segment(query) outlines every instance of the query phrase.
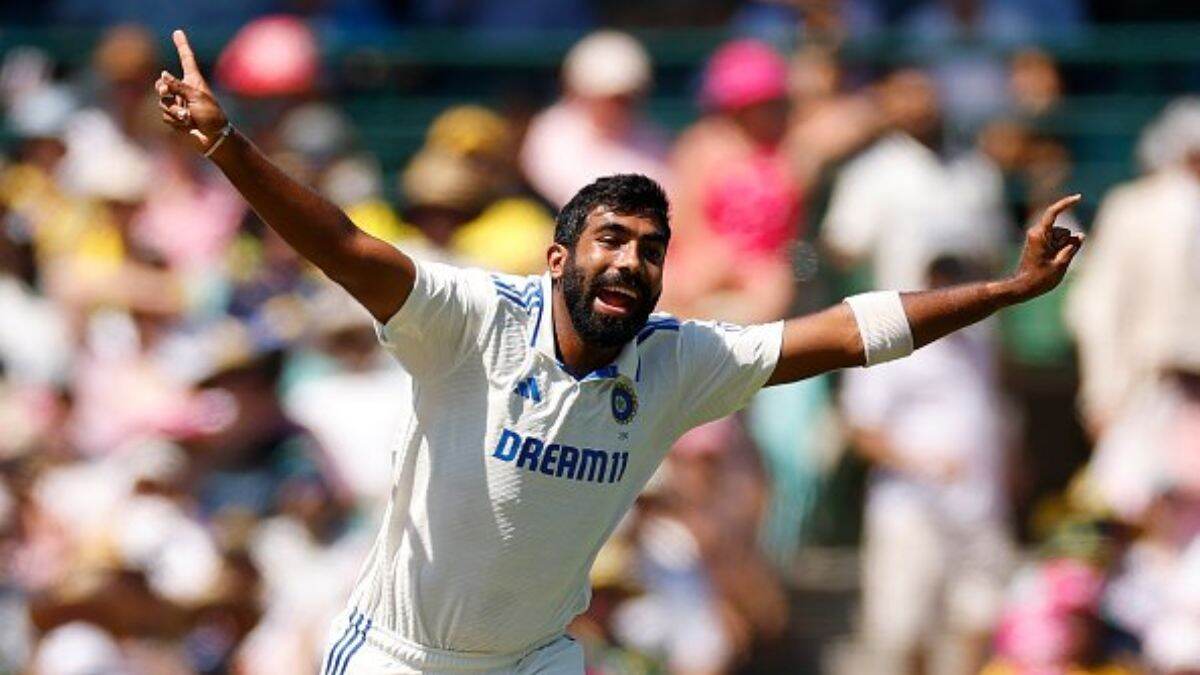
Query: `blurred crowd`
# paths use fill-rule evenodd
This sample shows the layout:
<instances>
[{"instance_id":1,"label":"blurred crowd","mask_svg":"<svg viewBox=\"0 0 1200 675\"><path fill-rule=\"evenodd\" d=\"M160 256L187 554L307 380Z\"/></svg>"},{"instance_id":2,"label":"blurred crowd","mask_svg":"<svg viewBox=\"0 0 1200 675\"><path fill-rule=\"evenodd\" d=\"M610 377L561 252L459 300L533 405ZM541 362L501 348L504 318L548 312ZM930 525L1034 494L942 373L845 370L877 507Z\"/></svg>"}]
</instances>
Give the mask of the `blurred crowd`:
<instances>
[{"instance_id":1,"label":"blurred crowd","mask_svg":"<svg viewBox=\"0 0 1200 675\"><path fill-rule=\"evenodd\" d=\"M84 67L66 68L34 44L0 56L0 95L8 141L0 172L0 672L43 674L316 673L327 632L367 551L389 489L391 436L410 412L408 376L379 350L370 316L281 242L216 172L159 122L151 82L173 62L154 19L107 28ZM744 413L696 429L681 439L593 567L593 604L570 628L585 645L590 673L797 672L786 645L798 635L794 581L805 549L822 541L829 501L855 502L840 529L861 533L858 608L849 650L826 668L836 673L1200 674L1200 297L1200 98L1170 104L1143 132L1136 151L1141 174L1089 200L1088 247L1063 290L927 347L907 360L764 390ZM447 107L429 125L421 147L391 176L321 82L320 14L255 16L272 3L215 3L248 21L205 66L241 128L281 166L344 209L356 225L420 258L528 275L542 272L556 208L596 176L639 171L663 183L672 198L673 236L661 310L740 323L778 320L869 288L927 289L998 275L1016 258L1029 217L1072 188L1073 142L1050 131L1071 86L1058 63L1029 36L1079 27L1088 3L986 0L741 2L727 18L734 34L695 69L695 117L685 129L664 129L649 113L657 67L643 43L611 28L585 34L563 59L560 94L529 118L477 103ZM407 8L432 25L592 25L596 6L580 2L429 2ZM843 59L846 40L894 23L903 27L915 64L869 70ZM117 4L76 1L40 9L104 23ZM364 21L381 11L368 2L327 3L325 14ZM857 467L863 495L838 488Z\"/></svg>"}]
</instances>

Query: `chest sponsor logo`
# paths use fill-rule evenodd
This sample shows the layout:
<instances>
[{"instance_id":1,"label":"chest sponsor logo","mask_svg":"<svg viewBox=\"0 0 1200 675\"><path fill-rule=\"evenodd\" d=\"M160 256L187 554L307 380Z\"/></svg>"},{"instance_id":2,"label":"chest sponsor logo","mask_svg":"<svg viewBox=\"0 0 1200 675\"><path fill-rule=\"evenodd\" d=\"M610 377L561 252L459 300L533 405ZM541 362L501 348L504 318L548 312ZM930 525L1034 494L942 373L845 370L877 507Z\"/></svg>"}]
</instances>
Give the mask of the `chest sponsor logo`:
<instances>
[{"instance_id":1,"label":"chest sponsor logo","mask_svg":"<svg viewBox=\"0 0 1200 675\"><path fill-rule=\"evenodd\" d=\"M515 463L516 467L557 479L596 483L615 483L622 480L628 465L629 452L584 448L558 443L549 443L535 436L523 436L505 427L502 432L495 448L491 454L492 458L504 462Z\"/></svg>"}]
</instances>

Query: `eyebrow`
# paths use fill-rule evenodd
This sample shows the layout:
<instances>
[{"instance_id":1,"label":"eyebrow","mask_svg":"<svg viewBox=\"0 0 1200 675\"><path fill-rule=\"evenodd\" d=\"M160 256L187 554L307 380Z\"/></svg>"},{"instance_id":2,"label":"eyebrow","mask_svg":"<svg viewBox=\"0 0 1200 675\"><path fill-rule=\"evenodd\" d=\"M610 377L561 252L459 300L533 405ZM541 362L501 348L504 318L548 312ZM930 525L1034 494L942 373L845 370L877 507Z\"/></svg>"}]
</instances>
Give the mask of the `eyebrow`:
<instances>
[{"instance_id":1,"label":"eyebrow","mask_svg":"<svg viewBox=\"0 0 1200 675\"><path fill-rule=\"evenodd\" d=\"M616 231L628 235L634 234L631 228L615 220L605 220L596 227L602 231ZM641 236L641 240L665 244L668 242L668 238L660 231L656 230L655 232Z\"/></svg>"}]
</instances>

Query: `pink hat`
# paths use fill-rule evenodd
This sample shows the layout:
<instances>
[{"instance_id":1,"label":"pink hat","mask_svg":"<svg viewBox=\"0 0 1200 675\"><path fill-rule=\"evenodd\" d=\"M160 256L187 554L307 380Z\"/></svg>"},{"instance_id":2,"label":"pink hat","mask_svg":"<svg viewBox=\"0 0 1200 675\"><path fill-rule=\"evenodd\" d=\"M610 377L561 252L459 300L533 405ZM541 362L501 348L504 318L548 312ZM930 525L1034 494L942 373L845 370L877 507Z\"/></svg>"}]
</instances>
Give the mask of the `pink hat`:
<instances>
[{"instance_id":1,"label":"pink hat","mask_svg":"<svg viewBox=\"0 0 1200 675\"><path fill-rule=\"evenodd\" d=\"M311 29L301 20L292 16L277 15L259 18L240 29L219 57L216 69L217 79L226 87L243 96L286 96L306 93L313 88L318 73L319 56L316 38Z\"/></svg>"},{"instance_id":2,"label":"pink hat","mask_svg":"<svg viewBox=\"0 0 1200 675\"><path fill-rule=\"evenodd\" d=\"M788 67L786 60L767 44L754 40L738 40L724 45L713 55L705 71L702 95L703 103L721 110L731 110L784 97L787 93Z\"/></svg>"}]
</instances>

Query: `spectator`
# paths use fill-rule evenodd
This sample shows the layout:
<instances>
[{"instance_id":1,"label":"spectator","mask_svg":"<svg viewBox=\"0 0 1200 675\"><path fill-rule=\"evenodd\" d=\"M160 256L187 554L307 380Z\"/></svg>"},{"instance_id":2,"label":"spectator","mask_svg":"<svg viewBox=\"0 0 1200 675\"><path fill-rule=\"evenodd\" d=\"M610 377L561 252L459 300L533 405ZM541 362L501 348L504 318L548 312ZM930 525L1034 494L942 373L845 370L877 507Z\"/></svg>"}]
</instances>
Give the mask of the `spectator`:
<instances>
[{"instance_id":1,"label":"spectator","mask_svg":"<svg viewBox=\"0 0 1200 675\"><path fill-rule=\"evenodd\" d=\"M488 269L517 274L534 274L544 269L546 248L552 237L553 218L542 204L526 193L523 179L518 170L514 132L508 120L482 106L457 106L444 111L431 124L427 134L426 148L435 153L443 153L465 168L464 181L478 183L483 202L454 233L451 246L465 260Z\"/></svg>"},{"instance_id":2,"label":"spectator","mask_svg":"<svg viewBox=\"0 0 1200 675\"><path fill-rule=\"evenodd\" d=\"M792 57L790 69L791 94L794 108L786 142L788 155L800 185L815 187L822 180L827 169L864 148L880 134L884 121L871 97L861 92L847 92L846 74L834 51L820 47L808 47L800 50Z\"/></svg>"},{"instance_id":3,"label":"spectator","mask_svg":"<svg viewBox=\"0 0 1200 675\"><path fill-rule=\"evenodd\" d=\"M1070 297L1068 317L1079 343L1082 363L1081 406L1090 429L1098 437L1126 412L1135 393L1161 383L1178 363L1184 373L1200 373L1194 347L1196 330L1200 329L1200 275L1196 271L1200 245L1200 102L1188 99L1174 103L1147 132L1143 147L1153 169L1148 175L1116 188L1106 197L1097 215L1091 249Z\"/></svg>"},{"instance_id":4,"label":"spectator","mask_svg":"<svg viewBox=\"0 0 1200 675\"><path fill-rule=\"evenodd\" d=\"M195 475L192 491L201 513L207 518L236 517L243 513L261 517L278 512L287 485L294 479L320 480L336 498L343 499L341 479L333 474L327 456L309 432L289 417L278 394L285 352L252 333L252 328L229 320L212 328L205 338L204 353L209 371L198 380L198 404L209 408L202 422L180 435Z\"/></svg>"},{"instance_id":5,"label":"spectator","mask_svg":"<svg viewBox=\"0 0 1200 675\"><path fill-rule=\"evenodd\" d=\"M1104 627L1100 615L1100 601L1104 586L1102 572L1083 561L1067 558L1054 558L1026 567L1018 576L1006 605L997 637L997 654L980 675L1015 675L1021 673L1077 673L1081 675L1134 675L1140 671L1128 667L1106 655L1102 639Z\"/></svg>"},{"instance_id":6,"label":"spectator","mask_svg":"<svg viewBox=\"0 0 1200 675\"><path fill-rule=\"evenodd\" d=\"M937 637L945 634L964 656L956 672L975 673L984 662L988 637L995 621L1013 552L1008 529L1008 504L1003 490L1007 436L987 326L923 348L912 359L846 374L842 398L843 411L851 430L853 445L872 465L866 505L863 580L863 637L874 662L870 672L922 673L930 667L930 654ZM966 267L954 258L938 258L929 268L929 287L940 287L963 281Z\"/></svg>"},{"instance_id":7,"label":"spectator","mask_svg":"<svg viewBox=\"0 0 1200 675\"><path fill-rule=\"evenodd\" d=\"M1015 3L992 0L934 0L921 4L906 18L905 25L912 51L930 62L929 69L944 103L947 120L952 131L974 132L979 125L1009 107L1006 92L1007 67L997 48L1014 48L1027 41L1043 26L1034 15L1027 15ZM957 45L957 50L945 49L950 44Z\"/></svg>"},{"instance_id":8,"label":"spectator","mask_svg":"<svg viewBox=\"0 0 1200 675\"><path fill-rule=\"evenodd\" d=\"M222 52L215 69L215 77L221 85L238 94L249 97L299 97L310 93L315 89L320 67L317 41L313 31L301 20L293 16L276 15L258 18L242 27Z\"/></svg>"},{"instance_id":9,"label":"spectator","mask_svg":"<svg viewBox=\"0 0 1200 675\"><path fill-rule=\"evenodd\" d=\"M673 261L664 284L664 303L678 314L711 316L736 322L776 320L786 312L794 294L788 249L797 236L800 192L783 147L788 122L787 64L783 57L761 42L745 40L724 45L712 57L704 73L702 101L708 113L679 137L672 159L679 187L674 197Z\"/></svg>"},{"instance_id":10,"label":"spectator","mask_svg":"<svg viewBox=\"0 0 1200 675\"><path fill-rule=\"evenodd\" d=\"M883 17L878 0L824 0L820 2L795 3L784 0L755 0L744 3L732 19L738 33L776 44L819 43L829 45L837 45L849 39L861 38L877 33L883 25Z\"/></svg>"},{"instance_id":11,"label":"spectator","mask_svg":"<svg viewBox=\"0 0 1200 675\"><path fill-rule=\"evenodd\" d=\"M588 36L575 45L564 60L562 73L564 93L562 99L535 117L531 123L521 151L521 165L532 186L555 207L560 207L580 188L598 177L618 173L642 173L669 187L671 182L666 163L667 144L666 135L641 112L641 104L653 81L652 65L644 47L629 35L613 31L599 31Z\"/></svg>"},{"instance_id":12,"label":"spectator","mask_svg":"<svg viewBox=\"0 0 1200 675\"><path fill-rule=\"evenodd\" d=\"M309 355L309 366L288 389L285 400L287 410L302 424L312 430L317 439L328 452L335 469L344 479L357 501L369 510L382 506L390 481L389 439L406 417L411 407L411 399L396 392L408 393L412 385L409 377L388 360L381 358L370 317L341 293L330 287L316 296L307 311L313 322L313 353Z\"/></svg>"},{"instance_id":13,"label":"spectator","mask_svg":"<svg viewBox=\"0 0 1200 675\"><path fill-rule=\"evenodd\" d=\"M998 170L979 152L951 157L944 143L939 103L931 79L919 70L897 70L880 85L878 103L892 131L866 151L843 166L837 177L822 230L823 241L843 266L869 262L875 288L921 289L925 271L937 255L950 252L986 269L996 265L1006 229L1002 203L1003 187Z\"/></svg>"},{"instance_id":14,"label":"spectator","mask_svg":"<svg viewBox=\"0 0 1200 675\"><path fill-rule=\"evenodd\" d=\"M552 219L541 206L525 198L515 197L498 198L493 181L482 167L466 158L453 155L434 148L427 148L412 159L402 178L403 190L408 203L403 216L418 228L428 248L425 254L457 259L470 264L517 273L531 273L545 266L545 252L551 239Z\"/></svg>"}]
</instances>

